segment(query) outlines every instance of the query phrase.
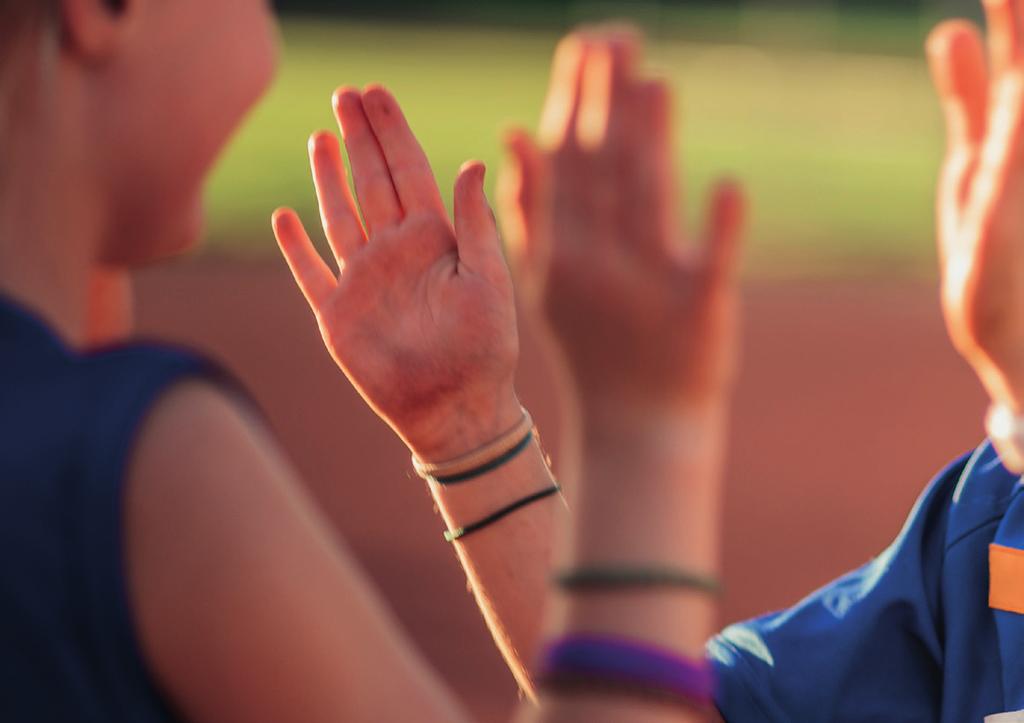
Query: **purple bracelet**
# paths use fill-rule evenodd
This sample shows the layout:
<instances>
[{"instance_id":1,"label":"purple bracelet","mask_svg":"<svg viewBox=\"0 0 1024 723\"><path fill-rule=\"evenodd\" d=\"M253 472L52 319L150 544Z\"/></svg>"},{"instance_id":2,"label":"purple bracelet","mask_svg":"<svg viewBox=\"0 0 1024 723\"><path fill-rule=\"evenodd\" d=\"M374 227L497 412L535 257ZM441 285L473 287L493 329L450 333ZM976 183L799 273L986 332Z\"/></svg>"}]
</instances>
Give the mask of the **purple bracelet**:
<instances>
[{"instance_id":1,"label":"purple bracelet","mask_svg":"<svg viewBox=\"0 0 1024 723\"><path fill-rule=\"evenodd\" d=\"M539 679L542 686L555 691L601 691L618 692L680 704L692 708L704 709L712 706L714 677L709 665L656 647L609 636L578 634L564 637L549 645L543 655Z\"/></svg>"}]
</instances>

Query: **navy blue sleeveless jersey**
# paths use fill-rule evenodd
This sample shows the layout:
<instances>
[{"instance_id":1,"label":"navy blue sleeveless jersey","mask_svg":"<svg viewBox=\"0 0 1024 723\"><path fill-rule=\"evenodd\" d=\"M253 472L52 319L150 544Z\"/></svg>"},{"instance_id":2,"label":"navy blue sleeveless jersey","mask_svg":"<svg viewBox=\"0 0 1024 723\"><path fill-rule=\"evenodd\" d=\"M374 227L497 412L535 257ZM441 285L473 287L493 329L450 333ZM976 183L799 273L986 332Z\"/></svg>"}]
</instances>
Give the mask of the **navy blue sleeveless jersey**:
<instances>
[{"instance_id":1,"label":"navy blue sleeveless jersey","mask_svg":"<svg viewBox=\"0 0 1024 723\"><path fill-rule=\"evenodd\" d=\"M178 720L147 671L133 627L126 584L122 510L126 469L137 433L156 399L173 384L188 378L221 378L215 367L185 351L156 346L128 346L82 355L65 347L39 320L10 302L0 299L0 721L7 723L160 723Z\"/></svg>"},{"instance_id":2,"label":"navy blue sleeveless jersey","mask_svg":"<svg viewBox=\"0 0 1024 723\"><path fill-rule=\"evenodd\" d=\"M717 703L727 723L981 723L987 715L1024 710L1024 601L1018 578L1024 574L1024 563L1013 562L1011 586L1017 599L990 602L990 553L1018 560L1024 553L1024 496L1020 479L1005 469L988 443L941 471L921 496L900 534L888 549L862 568L817 591L790 609L728 628L709 643L708 652L719 679Z\"/></svg>"}]
</instances>

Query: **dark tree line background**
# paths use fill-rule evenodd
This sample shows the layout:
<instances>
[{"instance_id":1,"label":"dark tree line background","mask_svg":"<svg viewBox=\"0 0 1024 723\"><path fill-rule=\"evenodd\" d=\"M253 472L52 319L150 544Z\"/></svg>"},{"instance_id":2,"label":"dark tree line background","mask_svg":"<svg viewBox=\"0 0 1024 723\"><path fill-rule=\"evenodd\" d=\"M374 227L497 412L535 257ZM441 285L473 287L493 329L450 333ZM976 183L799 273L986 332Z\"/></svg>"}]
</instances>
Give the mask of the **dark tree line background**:
<instances>
[{"instance_id":1,"label":"dark tree line background","mask_svg":"<svg viewBox=\"0 0 1024 723\"><path fill-rule=\"evenodd\" d=\"M486 16L489 12L506 17L522 12L532 15L568 16L574 9L594 3L577 0L277 0L276 5L282 12L344 14L356 16L389 17L397 18L442 16L457 9L471 10L474 16ZM960 5L970 6L970 3L957 0L824 0L840 11L853 11L865 9L912 13L936 6L948 8ZM657 0L653 2L647 0L646 6L725 8L746 5L780 5L788 7L820 7L823 0ZM620 0L614 3L605 1L600 4L629 10L630 0Z\"/></svg>"}]
</instances>

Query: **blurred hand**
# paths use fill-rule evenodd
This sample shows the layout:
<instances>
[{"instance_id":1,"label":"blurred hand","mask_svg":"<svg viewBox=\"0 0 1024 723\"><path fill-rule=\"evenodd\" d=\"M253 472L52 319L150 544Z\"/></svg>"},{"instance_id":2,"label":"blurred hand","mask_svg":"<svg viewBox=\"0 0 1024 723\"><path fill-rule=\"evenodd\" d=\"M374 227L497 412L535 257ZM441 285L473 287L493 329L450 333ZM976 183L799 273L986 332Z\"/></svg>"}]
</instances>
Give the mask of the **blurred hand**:
<instances>
[{"instance_id":1,"label":"blurred hand","mask_svg":"<svg viewBox=\"0 0 1024 723\"><path fill-rule=\"evenodd\" d=\"M1024 411L1024 36L1024 4L1017 0L985 0L989 29L988 64L980 30L966 21L949 21L935 28L927 44L934 80L947 117L948 150L938 190L938 232L942 279L942 299L948 329L954 345L975 370L994 401L1004 402L1019 412Z\"/></svg>"},{"instance_id":2,"label":"blurred hand","mask_svg":"<svg viewBox=\"0 0 1024 723\"><path fill-rule=\"evenodd\" d=\"M527 301L548 323L579 394L585 419L609 415L647 419L719 405L733 380L736 351L736 287L737 249L745 214L741 191L731 183L721 183L712 194L706 225L697 243L680 232L672 160L670 92L665 82L644 77L639 71L641 44L636 35L623 29L570 34L558 47L537 145L525 132L513 131L507 141L510 161L501 181L500 202L520 289Z\"/></svg>"},{"instance_id":3,"label":"blurred hand","mask_svg":"<svg viewBox=\"0 0 1024 723\"><path fill-rule=\"evenodd\" d=\"M466 163L456 180L454 225L450 222L427 159L393 97L380 86L362 92L341 88L333 100L350 160L362 221L348 183L338 140L328 132L315 133L310 142L311 161L324 229L340 270L337 277L317 253L293 210L277 211L273 224L281 250L317 319L327 349L366 401L424 461L444 461L476 449L515 425L522 415L512 384L519 353L511 280L501 252L497 229L482 187L485 170L481 163Z\"/></svg>"}]
</instances>

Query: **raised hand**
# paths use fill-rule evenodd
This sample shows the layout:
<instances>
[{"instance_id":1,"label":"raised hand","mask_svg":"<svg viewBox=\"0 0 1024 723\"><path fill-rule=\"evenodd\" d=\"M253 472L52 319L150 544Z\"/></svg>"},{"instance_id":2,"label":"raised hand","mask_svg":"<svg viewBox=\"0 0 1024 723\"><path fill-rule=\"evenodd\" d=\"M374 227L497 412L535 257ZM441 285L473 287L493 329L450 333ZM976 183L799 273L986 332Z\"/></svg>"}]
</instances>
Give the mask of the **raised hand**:
<instances>
[{"instance_id":1,"label":"raised hand","mask_svg":"<svg viewBox=\"0 0 1024 723\"><path fill-rule=\"evenodd\" d=\"M324 229L339 270L336 275L316 251L295 212L285 209L274 214L274 230L283 253L316 318L329 352L372 408L426 461L444 461L476 449L515 425L522 415L512 384L519 351L511 281L501 250L497 230L482 187L485 168L479 163L466 163L455 182L454 226L449 219L427 159L394 99L384 88L373 86L362 92L345 87L335 94L334 105L349 156L362 222L347 181L338 140L329 132L316 133L310 140L310 158Z\"/></svg>"},{"instance_id":2,"label":"raised hand","mask_svg":"<svg viewBox=\"0 0 1024 723\"><path fill-rule=\"evenodd\" d=\"M604 413L645 417L718 403L734 374L737 247L745 215L742 195L734 183L721 183L713 193L705 227L694 243L680 230L672 160L671 93L664 82L643 76L639 71L641 44L636 35L624 29L573 33L559 45L537 145L525 132L513 131L507 140L510 162L501 182L501 206L520 288L551 326L587 414Z\"/></svg>"},{"instance_id":3,"label":"raised hand","mask_svg":"<svg viewBox=\"0 0 1024 723\"><path fill-rule=\"evenodd\" d=\"M947 118L948 150L938 190L938 231L942 278L942 299L948 330L956 348L971 364L994 401L1006 404L1020 413L1024 410L1024 36L1024 5L1018 0L985 0L989 31L987 63L981 32L967 21L949 21L935 28L927 44L934 80Z\"/></svg>"}]
</instances>

